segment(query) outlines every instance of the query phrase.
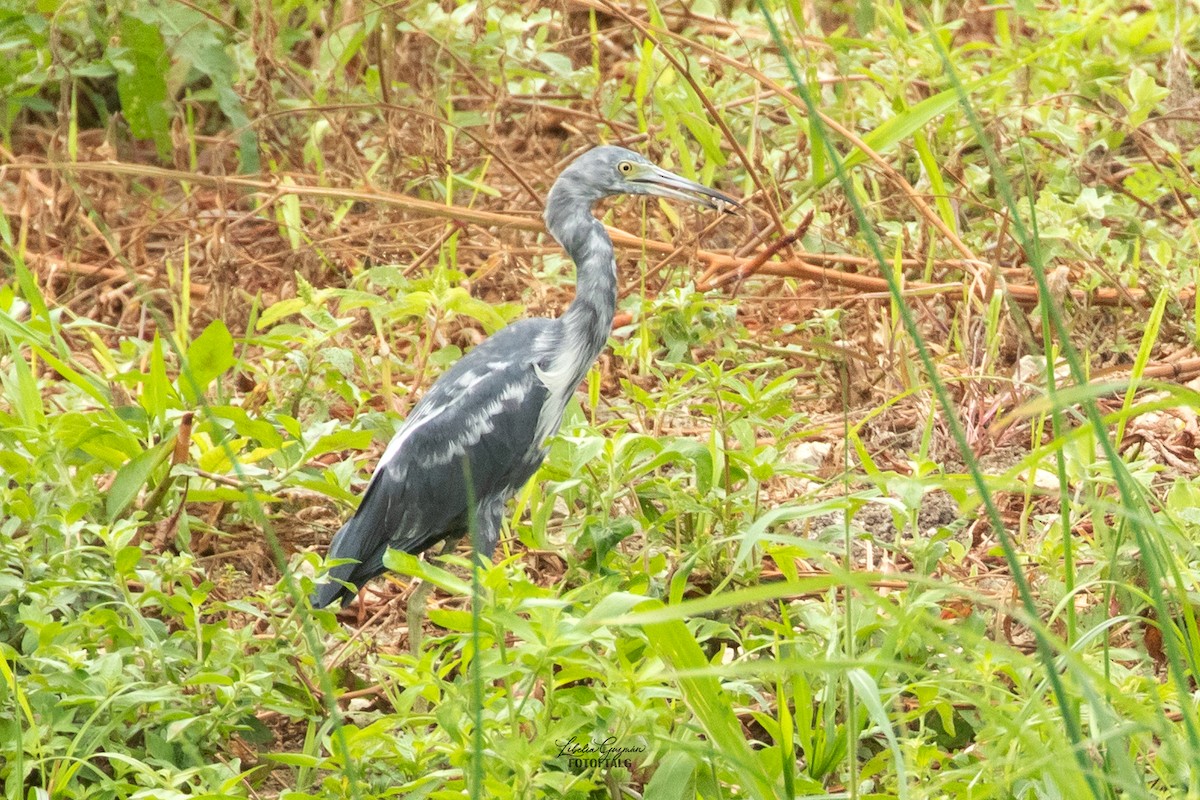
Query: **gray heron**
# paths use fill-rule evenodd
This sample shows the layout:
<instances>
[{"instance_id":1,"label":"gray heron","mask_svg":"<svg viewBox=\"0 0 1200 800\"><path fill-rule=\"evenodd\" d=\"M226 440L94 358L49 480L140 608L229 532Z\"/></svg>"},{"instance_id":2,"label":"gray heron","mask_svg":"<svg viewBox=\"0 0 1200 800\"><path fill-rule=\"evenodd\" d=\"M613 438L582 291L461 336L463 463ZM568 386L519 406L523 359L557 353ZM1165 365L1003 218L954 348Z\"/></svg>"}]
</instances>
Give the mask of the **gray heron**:
<instances>
[{"instance_id":1,"label":"gray heron","mask_svg":"<svg viewBox=\"0 0 1200 800\"><path fill-rule=\"evenodd\" d=\"M576 264L576 295L561 318L526 318L497 331L446 371L419 401L382 454L355 515L334 535L327 558L353 560L331 567L311 598L317 609L351 597L367 581L385 572L383 557L389 547L417 555L442 540L452 541L468 532L468 499L473 499L477 557L490 559L497 544L505 504L532 478L546 455L546 439L558 431L566 406L607 342L617 305L617 278L614 246L603 225L592 214L596 202L613 195L651 195L691 202L714 210L731 211L740 206L733 198L655 166L641 155L617 146L599 146L581 155L562 171L548 194L544 216L547 229Z\"/></svg>"}]
</instances>

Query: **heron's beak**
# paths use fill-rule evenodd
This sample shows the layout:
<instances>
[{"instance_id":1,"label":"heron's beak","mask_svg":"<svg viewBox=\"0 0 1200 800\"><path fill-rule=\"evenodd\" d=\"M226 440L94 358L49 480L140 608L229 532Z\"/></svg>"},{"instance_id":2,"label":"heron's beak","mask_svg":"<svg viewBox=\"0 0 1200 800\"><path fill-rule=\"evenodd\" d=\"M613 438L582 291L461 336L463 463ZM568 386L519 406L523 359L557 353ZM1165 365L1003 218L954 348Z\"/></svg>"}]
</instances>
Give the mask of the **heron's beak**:
<instances>
[{"instance_id":1,"label":"heron's beak","mask_svg":"<svg viewBox=\"0 0 1200 800\"><path fill-rule=\"evenodd\" d=\"M651 165L640 166L639 172L628 180L644 187L650 194L699 204L707 208L730 214L743 207L737 201L726 195L701 184L686 179L667 171Z\"/></svg>"}]
</instances>

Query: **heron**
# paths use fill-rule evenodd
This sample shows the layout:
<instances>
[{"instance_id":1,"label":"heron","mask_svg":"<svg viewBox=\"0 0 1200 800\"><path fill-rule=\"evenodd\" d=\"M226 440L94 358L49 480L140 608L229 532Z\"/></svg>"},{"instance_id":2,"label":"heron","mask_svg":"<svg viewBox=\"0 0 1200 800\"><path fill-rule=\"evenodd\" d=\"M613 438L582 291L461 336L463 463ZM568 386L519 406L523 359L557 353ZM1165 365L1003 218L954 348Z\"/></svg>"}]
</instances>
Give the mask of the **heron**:
<instances>
[{"instance_id":1,"label":"heron","mask_svg":"<svg viewBox=\"0 0 1200 800\"><path fill-rule=\"evenodd\" d=\"M578 157L561 172L548 193L544 216L546 227L576 265L576 292L566 311L558 319L526 318L504 327L469 352L436 380L395 434L379 460L356 512L333 537L327 559L349 559L330 568L310 599L316 609L352 598L366 582L386 572L383 555L391 548L417 555L441 541L457 542L473 523L476 559L492 560L507 502L535 475L547 452L546 440L558 431L568 402L605 346L616 311L617 277L614 244L592 210L603 198L619 195L651 195L698 204L712 210L731 212L741 206L727 195L658 167L638 153L616 146L597 146Z\"/></svg>"}]
</instances>

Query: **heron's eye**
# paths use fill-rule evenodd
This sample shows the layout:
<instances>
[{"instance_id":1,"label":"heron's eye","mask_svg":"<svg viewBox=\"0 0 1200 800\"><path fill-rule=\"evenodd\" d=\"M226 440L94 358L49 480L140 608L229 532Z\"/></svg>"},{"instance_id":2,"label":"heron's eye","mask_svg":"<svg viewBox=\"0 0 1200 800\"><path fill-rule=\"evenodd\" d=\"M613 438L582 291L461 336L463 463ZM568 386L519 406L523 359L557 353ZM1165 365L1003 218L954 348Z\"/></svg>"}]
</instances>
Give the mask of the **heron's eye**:
<instances>
[{"instance_id":1,"label":"heron's eye","mask_svg":"<svg viewBox=\"0 0 1200 800\"><path fill-rule=\"evenodd\" d=\"M617 168L620 173L624 175L630 174L633 170L633 164L628 161L623 161L617 164Z\"/></svg>"}]
</instances>

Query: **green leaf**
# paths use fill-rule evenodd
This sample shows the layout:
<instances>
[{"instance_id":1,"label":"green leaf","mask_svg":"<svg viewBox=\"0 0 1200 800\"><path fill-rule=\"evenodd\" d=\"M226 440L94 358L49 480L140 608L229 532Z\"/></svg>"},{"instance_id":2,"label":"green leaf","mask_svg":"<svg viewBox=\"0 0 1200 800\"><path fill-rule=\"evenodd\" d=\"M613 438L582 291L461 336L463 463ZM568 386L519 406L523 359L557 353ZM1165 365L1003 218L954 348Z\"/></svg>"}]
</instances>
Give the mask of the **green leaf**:
<instances>
[{"instance_id":1,"label":"green leaf","mask_svg":"<svg viewBox=\"0 0 1200 800\"><path fill-rule=\"evenodd\" d=\"M283 233L293 251L299 250L303 242L302 237L304 227L299 196L294 193L285 193L279 199L277 206L277 217ZM285 178L282 182L285 186L294 185L294 181Z\"/></svg>"},{"instance_id":2,"label":"green leaf","mask_svg":"<svg viewBox=\"0 0 1200 800\"><path fill-rule=\"evenodd\" d=\"M172 42L172 53L186 66L208 77L216 97L216 103L238 136L240 170L244 173L259 172L261 165L259 155L257 134L250 124L241 97L234 87L235 65L213 23L197 11L177 4L142 7L137 13L144 21L167 32Z\"/></svg>"},{"instance_id":3,"label":"green leaf","mask_svg":"<svg viewBox=\"0 0 1200 800\"><path fill-rule=\"evenodd\" d=\"M587 546L591 547L592 551L583 564L584 569L601 573L607 570L605 564L610 553L612 553L619 543L633 534L636 530L632 521L626 518L621 518L601 523L587 524L584 529L584 538Z\"/></svg>"},{"instance_id":4,"label":"green leaf","mask_svg":"<svg viewBox=\"0 0 1200 800\"><path fill-rule=\"evenodd\" d=\"M872 677L860 667L847 670L847 678L855 687L857 699L866 709L871 720L883 735L894 758L896 781L899 800L904 800L908 797L905 758L880 697L880 689Z\"/></svg>"},{"instance_id":5,"label":"green leaf","mask_svg":"<svg viewBox=\"0 0 1200 800\"><path fill-rule=\"evenodd\" d=\"M307 303L301 298L293 297L274 303L263 312L256 324L256 329L261 331L269 327L285 317L298 313L306 307Z\"/></svg>"},{"instance_id":6,"label":"green leaf","mask_svg":"<svg viewBox=\"0 0 1200 800\"><path fill-rule=\"evenodd\" d=\"M112 406L108 384L91 372L82 373L75 369L47 350L37 345L32 345L32 349L61 376L74 386L97 401L103 407L111 410Z\"/></svg>"},{"instance_id":7,"label":"green leaf","mask_svg":"<svg viewBox=\"0 0 1200 800\"><path fill-rule=\"evenodd\" d=\"M13 361L12 373L0 382L6 389L5 393L13 398L13 410L21 419L24 424L31 427L40 427L45 420L43 404L36 380L28 362L19 355Z\"/></svg>"},{"instance_id":8,"label":"green leaf","mask_svg":"<svg viewBox=\"0 0 1200 800\"><path fill-rule=\"evenodd\" d=\"M610 617L601 617L594 613L587 615L594 625L642 625L646 627L660 622L677 621L711 612L718 609L730 609L792 596L823 591L835 586L848 585L865 590L870 590L869 581L879 577L877 573L862 572L844 576L820 575L804 578L795 582L774 582L665 605L660 602L647 601L636 610L623 613ZM627 600L627 595L621 599Z\"/></svg>"},{"instance_id":9,"label":"green leaf","mask_svg":"<svg viewBox=\"0 0 1200 800\"><path fill-rule=\"evenodd\" d=\"M655 771L650 781L646 784L644 796L660 800L689 800L696 797L695 778L696 762L690 754L679 751L674 751L667 754Z\"/></svg>"},{"instance_id":10,"label":"green leaf","mask_svg":"<svg viewBox=\"0 0 1200 800\"><path fill-rule=\"evenodd\" d=\"M284 444L284 439L275 426L266 420L252 417L243 408L236 406L211 406L208 413L215 419L228 420L233 426L234 431L240 436L258 441L261 445L271 448L281 448Z\"/></svg>"},{"instance_id":11,"label":"green leaf","mask_svg":"<svg viewBox=\"0 0 1200 800\"><path fill-rule=\"evenodd\" d=\"M470 611L432 607L428 611L427 616L430 622L450 631L468 632L472 630L472 616Z\"/></svg>"},{"instance_id":12,"label":"green leaf","mask_svg":"<svg viewBox=\"0 0 1200 800\"><path fill-rule=\"evenodd\" d=\"M1133 407L1139 385L1152 354L1162 323L1167 303L1170 297L1170 291L1165 288L1159 293L1155 304L1145 324L1142 340L1135 358L1123 404L1123 410L1127 411ZM1117 426L1114 441L1118 443L1122 442L1128 418L1122 417Z\"/></svg>"},{"instance_id":13,"label":"green leaf","mask_svg":"<svg viewBox=\"0 0 1200 800\"><path fill-rule=\"evenodd\" d=\"M127 545L119 551L115 560L115 565L116 573L121 576L132 576L133 573L143 554L139 547L131 545Z\"/></svg>"},{"instance_id":14,"label":"green leaf","mask_svg":"<svg viewBox=\"0 0 1200 800\"><path fill-rule=\"evenodd\" d=\"M884 122L861 138L872 151L882 154L908 138L935 118L947 113L958 104L957 89L951 88L925 99ZM973 92L1007 78L1009 74L1042 57L1054 48L1048 44L1004 68L983 76L964 87L967 92ZM869 157L861 150L856 148L843 159L843 167L848 172L867 161ZM815 172L812 181L814 187L819 188L836 177L836 171L829 171L820 180Z\"/></svg>"},{"instance_id":15,"label":"green leaf","mask_svg":"<svg viewBox=\"0 0 1200 800\"><path fill-rule=\"evenodd\" d=\"M150 356L149 373L144 380L139 402L153 420L160 420L164 417L167 406L167 399L171 391L171 385L166 372L162 341L156 331L152 344Z\"/></svg>"},{"instance_id":16,"label":"green leaf","mask_svg":"<svg viewBox=\"0 0 1200 800\"><path fill-rule=\"evenodd\" d=\"M504 326L505 322L493 306L471 296L467 290L461 287L455 287L448 292L443 303L445 309L450 311L468 316L482 323L489 332L493 332Z\"/></svg>"},{"instance_id":17,"label":"green leaf","mask_svg":"<svg viewBox=\"0 0 1200 800\"><path fill-rule=\"evenodd\" d=\"M924 170L929 180L934 202L943 221L950 230L958 232L957 220L950 201L950 195L942 174L941 169L925 134L920 130L915 130L913 134L913 142Z\"/></svg>"},{"instance_id":18,"label":"green leaf","mask_svg":"<svg viewBox=\"0 0 1200 800\"><path fill-rule=\"evenodd\" d=\"M174 445L174 439L168 439L127 462L119 469L106 498L106 510L109 520L115 520L122 514L148 480L155 467L164 460Z\"/></svg>"},{"instance_id":19,"label":"green leaf","mask_svg":"<svg viewBox=\"0 0 1200 800\"><path fill-rule=\"evenodd\" d=\"M375 433L370 430L343 430L320 437L305 454L305 461L327 453L349 449L360 450L365 449L369 445Z\"/></svg>"},{"instance_id":20,"label":"green leaf","mask_svg":"<svg viewBox=\"0 0 1200 800\"><path fill-rule=\"evenodd\" d=\"M184 681L183 685L188 686L210 685L229 686L234 686L234 680L227 674L208 671L199 673L191 677Z\"/></svg>"},{"instance_id":21,"label":"green leaf","mask_svg":"<svg viewBox=\"0 0 1200 800\"><path fill-rule=\"evenodd\" d=\"M0 332L17 341L39 344L46 347L48 343L47 337L26 324L15 319L4 311L0 311Z\"/></svg>"},{"instance_id":22,"label":"green leaf","mask_svg":"<svg viewBox=\"0 0 1200 800\"><path fill-rule=\"evenodd\" d=\"M167 726L165 736L165 740L169 742L179 739L183 734L193 723L197 722L199 718L192 716L170 722Z\"/></svg>"},{"instance_id":23,"label":"green leaf","mask_svg":"<svg viewBox=\"0 0 1200 800\"><path fill-rule=\"evenodd\" d=\"M383 559L384 566L396 573L416 577L429 582L449 593L459 596L468 596L472 593L470 583L439 567L403 551L388 549L385 553Z\"/></svg>"},{"instance_id":24,"label":"green leaf","mask_svg":"<svg viewBox=\"0 0 1200 800\"><path fill-rule=\"evenodd\" d=\"M30 315L32 319L45 319L48 315L48 310L42 293L35 276L31 273L18 253L11 253L13 267L21 295L30 305Z\"/></svg>"},{"instance_id":25,"label":"green leaf","mask_svg":"<svg viewBox=\"0 0 1200 800\"><path fill-rule=\"evenodd\" d=\"M191 396L194 391L198 395L203 394L211 381L232 367L237 362L234 353L234 341L224 323L215 319L191 344L187 349L185 375L181 379L181 384L194 402L200 398Z\"/></svg>"},{"instance_id":26,"label":"green leaf","mask_svg":"<svg viewBox=\"0 0 1200 800\"><path fill-rule=\"evenodd\" d=\"M1159 104L1170 92L1164 87L1160 87L1152 76L1144 70L1135 66L1131 70L1128 82L1128 88L1133 103L1128 111L1129 115L1128 123L1132 127L1137 127L1146 121Z\"/></svg>"},{"instance_id":27,"label":"green leaf","mask_svg":"<svg viewBox=\"0 0 1200 800\"><path fill-rule=\"evenodd\" d=\"M217 86L217 100L218 106L238 132L239 154L239 170L246 175L262 171L257 132L252 126L246 113L240 96L231 86Z\"/></svg>"},{"instance_id":28,"label":"green leaf","mask_svg":"<svg viewBox=\"0 0 1200 800\"><path fill-rule=\"evenodd\" d=\"M281 764L298 767L309 768L315 768L321 765L322 759L315 756L299 753L265 753L264 756L269 760Z\"/></svg>"},{"instance_id":29,"label":"green leaf","mask_svg":"<svg viewBox=\"0 0 1200 800\"><path fill-rule=\"evenodd\" d=\"M133 134L139 138L154 140L161 157L170 152L170 118L166 77L170 63L163 37L158 28L132 16L124 16L121 21L119 31L120 48L110 49L109 59L117 72L117 89L123 113Z\"/></svg>"}]
</instances>

